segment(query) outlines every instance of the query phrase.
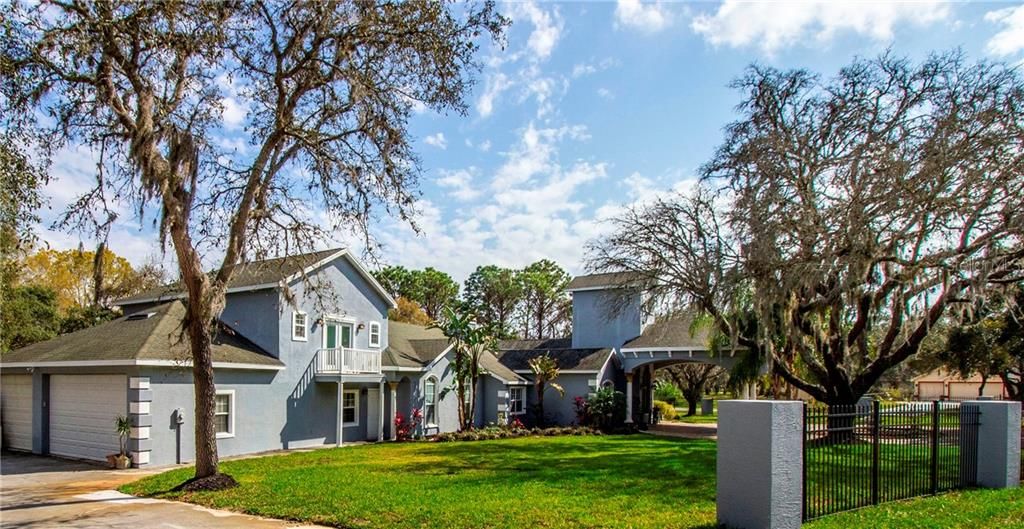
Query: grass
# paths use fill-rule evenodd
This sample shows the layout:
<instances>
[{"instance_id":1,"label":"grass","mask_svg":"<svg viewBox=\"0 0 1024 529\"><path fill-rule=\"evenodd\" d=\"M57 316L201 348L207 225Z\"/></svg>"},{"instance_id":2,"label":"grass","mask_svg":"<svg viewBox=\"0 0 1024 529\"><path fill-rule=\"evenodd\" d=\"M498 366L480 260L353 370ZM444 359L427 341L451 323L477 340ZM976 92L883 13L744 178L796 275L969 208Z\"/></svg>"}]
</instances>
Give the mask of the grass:
<instances>
[{"instance_id":1,"label":"grass","mask_svg":"<svg viewBox=\"0 0 1024 529\"><path fill-rule=\"evenodd\" d=\"M207 506L258 515L342 527L377 528L514 528L531 527L712 528L715 520L715 444L711 441L674 439L645 436L598 436L525 438L481 442L380 444L223 462L222 469L237 479L241 486L225 491L182 494L170 490L191 476L192 468L178 469L123 486L121 490L131 494L183 500Z\"/></svg>"},{"instance_id":2,"label":"grass","mask_svg":"<svg viewBox=\"0 0 1024 529\"><path fill-rule=\"evenodd\" d=\"M187 501L211 507L277 518L349 528L464 528L583 527L709 529L715 526L715 445L713 441L631 436L599 436L591 437L539 437L477 442L378 444L223 462L222 469L239 480L240 487L220 492L179 493L170 490L192 476L192 468L177 469L122 486L122 492ZM805 525L806 529L846 529L864 527L962 529L990 527L1024 529L1024 489L993 491L970 491L886 504L822 518Z\"/></svg>"},{"instance_id":3,"label":"grass","mask_svg":"<svg viewBox=\"0 0 1024 529\"><path fill-rule=\"evenodd\" d=\"M840 529L884 527L888 529L979 529L983 528L1024 529L1024 489L978 490L947 493L937 496L890 503L825 517L804 525L804 529Z\"/></svg>"}]
</instances>

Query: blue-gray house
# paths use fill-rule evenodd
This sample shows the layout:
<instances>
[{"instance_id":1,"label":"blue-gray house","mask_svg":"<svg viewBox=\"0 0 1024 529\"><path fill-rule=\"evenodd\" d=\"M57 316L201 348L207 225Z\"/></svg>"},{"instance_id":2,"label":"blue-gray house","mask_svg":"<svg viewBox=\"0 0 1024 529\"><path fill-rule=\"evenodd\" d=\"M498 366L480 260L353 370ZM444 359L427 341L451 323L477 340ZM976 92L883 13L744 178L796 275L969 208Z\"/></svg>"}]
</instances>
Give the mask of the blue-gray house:
<instances>
[{"instance_id":1,"label":"blue-gray house","mask_svg":"<svg viewBox=\"0 0 1024 529\"><path fill-rule=\"evenodd\" d=\"M451 392L453 351L440 331L386 319L395 302L349 251L339 249L242 264L234 272L213 345L218 451L225 456L276 450L394 439L394 419L422 409L423 422L418 433L426 436L457 429L457 397ZM128 446L135 465L184 463L193 460L193 393L187 341L181 333L185 310L180 291L167 287L119 301L125 317L11 352L0 358L0 437L5 448L76 458L100 460L119 450L113 417L127 414L133 425ZM501 341L498 353L481 358L483 376L477 388L477 425L502 423L525 413L536 399L528 362L533 357L549 353L561 367L559 382L567 392L562 398L552 390L544 397L548 421L570 425L575 419L573 400L609 385L627 393L629 421L647 421L654 368L679 361L708 360L705 344L666 324L648 325L640 309L642 292L623 275L580 276L570 284L574 313L571 339ZM607 310L615 298L617 310Z\"/></svg>"}]
</instances>

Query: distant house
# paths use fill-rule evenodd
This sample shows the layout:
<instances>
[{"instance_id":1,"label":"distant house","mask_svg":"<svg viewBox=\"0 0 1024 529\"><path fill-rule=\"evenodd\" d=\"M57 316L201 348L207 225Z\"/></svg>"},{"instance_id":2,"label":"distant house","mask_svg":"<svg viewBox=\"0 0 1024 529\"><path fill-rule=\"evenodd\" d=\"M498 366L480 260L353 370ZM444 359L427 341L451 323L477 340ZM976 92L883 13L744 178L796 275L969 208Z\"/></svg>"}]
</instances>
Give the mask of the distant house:
<instances>
[{"instance_id":1,"label":"distant house","mask_svg":"<svg viewBox=\"0 0 1024 529\"><path fill-rule=\"evenodd\" d=\"M424 419L419 433L428 436L458 428L456 395L452 392L454 351L439 330L387 320L387 313L396 303L354 256L343 248L240 264L233 274L213 344L218 452L227 456L273 450L394 439L394 418L421 409ZM188 342L181 332L185 310L182 293L173 285L118 301L126 315L116 320L7 353L0 360L0 433L4 447L44 454L99 460L118 450L113 417L127 414L133 425L128 449L135 465L182 463L193 460L194 399ZM626 274L598 274L574 278L568 289L573 299L573 336L563 339L502 341L497 354L482 357L476 424L503 423L526 414L537 401L528 360L549 353L562 370L558 381L567 391L563 398L549 387L545 399L546 420L568 425L575 421L573 401L608 386L627 393L627 421L643 424L650 418L654 369L674 363L700 361L729 365L732 357L707 353L706 338L689 336L689 322L669 320L653 325L641 310L642 287ZM285 299L286 285L294 296L294 306Z\"/></svg>"},{"instance_id":2,"label":"distant house","mask_svg":"<svg viewBox=\"0 0 1024 529\"><path fill-rule=\"evenodd\" d=\"M943 369L939 368L913 379L915 390L915 398L919 400L959 400L977 398L982 381L982 377L978 374L966 379L955 376ZM997 375L989 378L986 383L982 395L998 399L1007 399L1008 393L1002 381Z\"/></svg>"}]
</instances>

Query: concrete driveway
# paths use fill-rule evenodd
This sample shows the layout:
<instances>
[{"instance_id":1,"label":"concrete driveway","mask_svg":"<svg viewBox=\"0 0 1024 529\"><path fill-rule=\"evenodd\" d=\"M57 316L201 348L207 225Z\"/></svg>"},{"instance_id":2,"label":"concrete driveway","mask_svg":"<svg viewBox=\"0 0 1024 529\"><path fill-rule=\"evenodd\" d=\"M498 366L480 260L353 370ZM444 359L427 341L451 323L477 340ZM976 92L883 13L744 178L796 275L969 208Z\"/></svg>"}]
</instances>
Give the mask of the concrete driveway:
<instances>
[{"instance_id":1,"label":"concrete driveway","mask_svg":"<svg viewBox=\"0 0 1024 529\"><path fill-rule=\"evenodd\" d=\"M137 498L119 493L115 490L118 486L161 470L113 470L89 464L36 456L3 452L0 456L0 529L29 528L110 528L115 529L162 528L174 529L193 528L230 528L279 529L298 526L285 522L215 510L178 502Z\"/></svg>"}]
</instances>

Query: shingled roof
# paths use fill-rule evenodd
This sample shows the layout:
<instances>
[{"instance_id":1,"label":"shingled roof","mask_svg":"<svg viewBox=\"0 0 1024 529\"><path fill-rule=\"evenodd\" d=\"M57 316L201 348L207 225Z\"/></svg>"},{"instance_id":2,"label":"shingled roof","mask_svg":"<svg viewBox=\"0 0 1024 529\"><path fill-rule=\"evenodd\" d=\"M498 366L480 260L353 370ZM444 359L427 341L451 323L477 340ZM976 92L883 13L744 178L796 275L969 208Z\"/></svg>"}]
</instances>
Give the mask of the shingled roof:
<instances>
[{"instance_id":1,"label":"shingled roof","mask_svg":"<svg viewBox=\"0 0 1024 529\"><path fill-rule=\"evenodd\" d=\"M697 329L695 333L691 334L693 318L688 313L672 317L660 319L643 330L642 334L623 345L623 349L653 349L662 348L703 350L709 348L709 330L704 326Z\"/></svg>"},{"instance_id":2,"label":"shingled roof","mask_svg":"<svg viewBox=\"0 0 1024 529\"><path fill-rule=\"evenodd\" d=\"M325 250L243 263L236 265L227 286L229 292L233 290L242 290L273 286L292 279L329 259L345 256L353 265L382 296L393 303L391 297L348 251L343 248ZM167 284L115 301L116 305L127 305L183 298L184 293L179 282Z\"/></svg>"},{"instance_id":3,"label":"shingled roof","mask_svg":"<svg viewBox=\"0 0 1024 529\"><path fill-rule=\"evenodd\" d=\"M388 321L388 346L382 356L382 366L393 367L421 368L426 366L448 348L449 343L440 330L402 322Z\"/></svg>"},{"instance_id":4,"label":"shingled roof","mask_svg":"<svg viewBox=\"0 0 1024 529\"><path fill-rule=\"evenodd\" d=\"M0 356L0 363L5 366L12 364L31 365L59 362L71 365L80 362L84 365L97 361L142 365L169 362L183 362L190 359L190 348L187 338L181 335L186 310L182 301L172 301L138 313L11 351ZM214 364L240 364L276 369L284 367L281 362L224 324L219 324L212 346Z\"/></svg>"},{"instance_id":5,"label":"shingled roof","mask_svg":"<svg viewBox=\"0 0 1024 529\"><path fill-rule=\"evenodd\" d=\"M508 340L500 342L499 347L498 359L505 366L514 371L525 371L530 369L529 361L534 358L545 355L550 355L562 370L587 371L599 371L604 365L611 353L611 348L572 348L571 339L566 338L542 340Z\"/></svg>"},{"instance_id":6,"label":"shingled roof","mask_svg":"<svg viewBox=\"0 0 1024 529\"><path fill-rule=\"evenodd\" d=\"M640 282L643 278L640 274L633 272L610 272L608 273L601 273L578 276L572 279L566 287L566 291L583 290L592 290L606 288L615 288L633 285Z\"/></svg>"},{"instance_id":7,"label":"shingled roof","mask_svg":"<svg viewBox=\"0 0 1024 529\"><path fill-rule=\"evenodd\" d=\"M440 330L402 322L388 321L388 347L383 353L381 366L388 367L411 368L422 368L427 366L439 356L449 349L450 343ZM486 354L481 357L480 366L483 372L490 374L505 382L525 382L525 380L500 362L494 355Z\"/></svg>"}]
</instances>

